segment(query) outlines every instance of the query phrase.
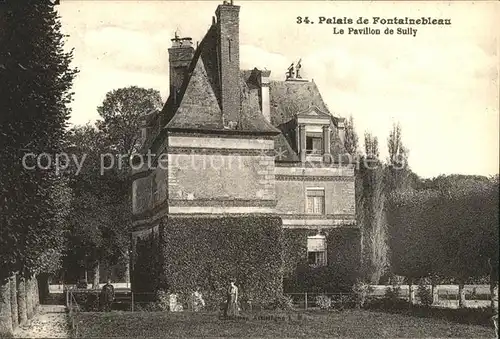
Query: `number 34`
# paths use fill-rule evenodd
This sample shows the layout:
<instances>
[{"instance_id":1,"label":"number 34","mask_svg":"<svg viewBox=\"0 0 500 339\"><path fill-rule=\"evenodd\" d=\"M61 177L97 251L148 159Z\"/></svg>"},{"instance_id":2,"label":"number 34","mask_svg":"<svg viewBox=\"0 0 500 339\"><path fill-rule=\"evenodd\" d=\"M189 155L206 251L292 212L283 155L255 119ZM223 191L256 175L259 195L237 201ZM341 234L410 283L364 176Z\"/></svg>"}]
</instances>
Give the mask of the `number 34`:
<instances>
[{"instance_id":1,"label":"number 34","mask_svg":"<svg viewBox=\"0 0 500 339\"><path fill-rule=\"evenodd\" d=\"M308 17L307 16L303 18L300 16L298 16L297 19L297 24L306 23L306 24L310 23L310 21Z\"/></svg>"}]
</instances>

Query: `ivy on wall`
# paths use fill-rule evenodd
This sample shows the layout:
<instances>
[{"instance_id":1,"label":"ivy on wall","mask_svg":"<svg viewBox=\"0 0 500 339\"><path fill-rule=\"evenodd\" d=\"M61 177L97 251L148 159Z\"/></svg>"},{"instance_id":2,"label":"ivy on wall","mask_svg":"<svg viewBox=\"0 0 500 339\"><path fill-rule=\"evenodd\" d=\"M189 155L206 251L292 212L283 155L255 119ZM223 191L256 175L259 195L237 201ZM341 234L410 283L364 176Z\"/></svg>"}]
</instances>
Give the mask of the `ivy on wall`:
<instances>
[{"instance_id":1,"label":"ivy on wall","mask_svg":"<svg viewBox=\"0 0 500 339\"><path fill-rule=\"evenodd\" d=\"M161 285L174 292L183 294L188 293L199 286L207 299L216 302L220 302L224 300L230 278L235 278L240 290L241 300L250 299L255 303L265 303L273 300L282 295L283 257L283 237L282 222L279 217L263 216L259 217L184 218L168 218L160 231L162 239L161 243L162 269Z\"/></svg>"},{"instance_id":2,"label":"ivy on wall","mask_svg":"<svg viewBox=\"0 0 500 339\"><path fill-rule=\"evenodd\" d=\"M325 267L310 267L307 262L307 237L317 234L317 230L303 229L284 229L284 279L283 284L284 292L330 292L349 291L358 276L360 261L360 237L358 228L336 228L323 231L321 233L326 235L327 247L327 259L328 265Z\"/></svg>"},{"instance_id":3,"label":"ivy on wall","mask_svg":"<svg viewBox=\"0 0 500 339\"><path fill-rule=\"evenodd\" d=\"M336 292L349 290L357 277L360 261L360 236L358 228L338 228L326 230L328 266L315 268L311 267L307 264L307 237L317 234L317 230L305 229L283 229L280 217L232 217L210 218L179 218L171 217L163 220L158 234L153 232L146 238L138 239L135 248L132 276L132 284L134 292L154 292L161 290L178 293L180 297L189 295L196 287L200 287L206 302L216 308L218 304L224 301L226 291L230 278L235 278L239 287L242 301L250 298L254 304L272 302L284 292Z\"/></svg>"},{"instance_id":4,"label":"ivy on wall","mask_svg":"<svg viewBox=\"0 0 500 339\"><path fill-rule=\"evenodd\" d=\"M152 231L147 237L137 238L133 254L133 263L131 273L131 284L133 292L135 292L140 299L148 299L146 293L151 294L150 297L152 297L154 292L158 289L159 285L160 267L161 268L159 257L159 235Z\"/></svg>"}]
</instances>

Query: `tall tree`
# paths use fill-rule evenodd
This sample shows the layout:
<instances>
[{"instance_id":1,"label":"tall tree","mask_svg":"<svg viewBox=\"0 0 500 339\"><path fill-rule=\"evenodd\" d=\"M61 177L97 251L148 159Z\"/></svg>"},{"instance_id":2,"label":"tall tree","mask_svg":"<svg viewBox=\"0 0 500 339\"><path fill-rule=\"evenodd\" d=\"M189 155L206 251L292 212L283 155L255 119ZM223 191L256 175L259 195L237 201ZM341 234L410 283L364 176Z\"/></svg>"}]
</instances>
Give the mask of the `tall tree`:
<instances>
[{"instance_id":1,"label":"tall tree","mask_svg":"<svg viewBox=\"0 0 500 339\"><path fill-rule=\"evenodd\" d=\"M75 216L71 241L79 251L72 254L73 261L81 262L81 266L93 268L93 286L99 284L99 268L102 261L113 264L122 259L128 266L128 244L131 221L131 199L128 178L130 169L129 164L130 158L140 144L140 124L144 115L159 111L163 105L159 91L132 86L108 92L102 105L97 108L101 118L96 123L96 127L87 125L74 128L71 135L72 152L81 158L86 154L85 166L79 174L73 177L72 186L75 191ZM101 160L114 161L114 165L103 171Z\"/></svg>"},{"instance_id":2,"label":"tall tree","mask_svg":"<svg viewBox=\"0 0 500 339\"><path fill-rule=\"evenodd\" d=\"M375 135L374 137L370 132L365 132L364 140L365 150L365 154L367 159L372 159L376 160L379 158L379 154L378 139Z\"/></svg>"},{"instance_id":3,"label":"tall tree","mask_svg":"<svg viewBox=\"0 0 500 339\"><path fill-rule=\"evenodd\" d=\"M385 213L385 204L384 165L379 158L378 139L367 132L365 135L365 150L366 154L362 157L357 175L357 184L359 188L358 207L358 222L361 228L362 240L362 273L365 279L373 284L377 284L383 274L387 272L389 265L389 253L387 223Z\"/></svg>"},{"instance_id":4,"label":"tall tree","mask_svg":"<svg viewBox=\"0 0 500 339\"><path fill-rule=\"evenodd\" d=\"M493 292L498 294L498 180L481 177L452 175L439 177L425 182L425 187L418 190L401 191L391 196L389 208L392 212L388 214L391 231L391 247L393 255L393 268L396 273L414 278L433 276L446 277L459 284L461 305L464 301L463 288L467 280L473 280L489 275Z\"/></svg>"},{"instance_id":5,"label":"tall tree","mask_svg":"<svg viewBox=\"0 0 500 339\"><path fill-rule=\"evenodd\" d=\"M40 168L31 156L27 164L23 165L23 157L28 154L38 155L44 152L52 156L62 149L65 136L65 129L71 109L66 105L71 101L72 94L70 90L77 70L70 67L73 52L65 52L63 48L63 36L60 32L60 21L51 3L35 1L7 1L3 10L3 27L0 55L1 64L0 71L0 106L2 110L0 126L0 143L4 146L0 154L0 191L2 203L0 214L2 221L1 234L2 244L0 248L2 264L7 266L1 272L25 271L32 272L35 268L40 252L52 246L54 225L52 221L57 215L56 205L53 198L60 186L60 177L55 175L54 164L40 162L45 169Z\"/></svg>"},{"instance_id":6,"label":"tall tree","mask_svg":"<svg viewBox=\"0 0 500 339\"><path fill-rule=\"evenodd\" d=\"M141 118L148 114L157 112L161 109L163 105L160 93L154 89L147 89L133 86L113 90L107 93L102 105L97 108L99 114L102 119L97 121L96 126L106 137L107 146L112 150L124 155L128 153L129 157L137 148L140 137ZM126 162L123 168L123 173L127 174L129 169Z\"/></svg>"},{"instance_id":7,"label":"tall tree","mask_svg":"<svg viewBox=\"0 0 500 339\"><path fill-rule=\"evenodd\" d=\"M387 140L387 146L389 155L387 160L386 183L388 192L392 192L396 190L403 190L407 189L413 185L413 180L415 175L411 172L408 161L409 150L403 145L401 127L399 123L394 123Z\"/></svg>"},{"instance_id":8,"label":"tall tree","mask_svg":"<svg viewBox=\"0 0 500 339\"><path fill-rule=\"evenodd\" d=\"M355 130L354 121L352 114L347 121L345 123L345 140L344 145L348 153L354 156L358 155L359 150L358 147L358 136Z\"/></svg>"},{"instance_id":9,"label":"tall tree","mask_svg":"<svg viewBox=\"0 0 500 339\"><path fill-rule=\"evenodd\" d=\"M23 164L23 156L31 154L36 156L42 153L53 155L62 149L65 136L65 128L70 112L68 105L72 97L71 86L77 71L71 68L72 52L64 52L63 37L60 31L61 25L58 16L50 2L27 1L7 1L0 5L0 94L0 143L3 147L0 153L0 242L0 280L17 272L23 276L28 277L40 270L40 258L49 258L43 254L54 249L59 253L62 242L62 233L59 213L61 192L65 190L64 185L55 171L54 163L48 164L47 157L37 165L33 157Z\"/></svg>"}]
</instances>

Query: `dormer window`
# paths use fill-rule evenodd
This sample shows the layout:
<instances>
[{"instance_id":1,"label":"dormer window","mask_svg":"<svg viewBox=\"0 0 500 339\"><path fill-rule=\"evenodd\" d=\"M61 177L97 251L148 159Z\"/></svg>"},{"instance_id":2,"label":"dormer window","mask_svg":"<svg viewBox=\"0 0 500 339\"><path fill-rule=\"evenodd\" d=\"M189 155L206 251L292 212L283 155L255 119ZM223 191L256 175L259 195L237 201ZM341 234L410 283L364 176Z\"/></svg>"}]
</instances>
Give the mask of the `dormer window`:
<instances>
[{"instance_id":1,"label":"dormer window","mask_svg":"<svg viewBox=\"0 0 500 339\"><path fill-rule=\"evenodd\" d=\"M322 161L325 155L330 153L330 127L332 119L331 114L323 112L316 107L311 107L297 114L297 141L299 153L301 154L301 161Z\"/></svg>"},{"instance_id":2,"label":"dormer window","mask_svg":"<svg viewBox=\"0 0 500 339\"><path fill-rule=\"evenodd\" d=\"M321 133L307 133L306 131L306 154L311 155L319 155L323 154L323 137Z\"/></svg>"}]
</instances>

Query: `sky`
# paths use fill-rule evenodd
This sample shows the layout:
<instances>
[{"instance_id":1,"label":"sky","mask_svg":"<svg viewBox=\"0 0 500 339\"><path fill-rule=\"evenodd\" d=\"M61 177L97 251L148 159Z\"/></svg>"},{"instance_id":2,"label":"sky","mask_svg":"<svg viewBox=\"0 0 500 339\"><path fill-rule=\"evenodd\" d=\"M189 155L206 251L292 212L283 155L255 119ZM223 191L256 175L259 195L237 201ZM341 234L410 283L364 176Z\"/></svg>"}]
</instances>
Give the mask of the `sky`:
<instances>
[{"instance_id":1,"label":"sky","mask_svg":"<svg viewBox=\"0 0 500 339\"><path fill-rule=\"evenodd\" d=\"M337 116L352 117L361 142L366 131L378 137L382 156L387 156L386 140L393 124L400 122L404 144L409 150L409 165L421 177L434 177L445 173L491 175L499 172L499 121L500 1L458 2L437 2L272 1L234 1L240 7L240 63L242 69L267 68L273 80L284 80L286 69L292 62L302 59L302 76L315 81L331 113ZM80 71L74 82L71 124L95 122L99 117L96 109L110 90L133 85L159 90L164 100L169 96L168 49L175 31L200 42L210 25L216 8L221 1L148 1L62 0L58 9L66 39L66 48L74 48L74 64ZM451 19L451 25L372 25L373 17L394 18L395 16L416 18L425 17ZM371 24L317 24L320 16L331 18L368 18ZM348 35L348 27L356 28L395 29L394 35ZM396 28L417 28L416 35L397 35ZM308 17L315 24L297 24L297 16ZM344 34L333 34L334 27L338 30L344 27Z\"/></svg>"}]
</instances>

